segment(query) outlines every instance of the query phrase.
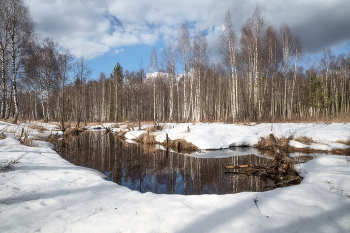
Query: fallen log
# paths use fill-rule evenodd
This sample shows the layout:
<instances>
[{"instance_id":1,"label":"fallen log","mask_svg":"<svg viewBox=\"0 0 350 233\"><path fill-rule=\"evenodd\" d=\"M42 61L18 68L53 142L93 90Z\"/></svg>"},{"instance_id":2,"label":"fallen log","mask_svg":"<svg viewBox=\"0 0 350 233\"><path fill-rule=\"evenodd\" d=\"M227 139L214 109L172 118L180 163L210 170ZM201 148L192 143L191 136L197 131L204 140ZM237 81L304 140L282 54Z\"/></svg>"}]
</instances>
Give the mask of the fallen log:
<instances>
[{"instance_id":1,"label":"fallen log","mask_svg":"<svg viewBox=\"0 0 350 233\"><path fill-rule=\"evenodd\" d=\"M252 165L239 165L235 166L227 166L224 168L229 169L235 169L242 168L255 167Z\"/></svg>"}]
</instances>

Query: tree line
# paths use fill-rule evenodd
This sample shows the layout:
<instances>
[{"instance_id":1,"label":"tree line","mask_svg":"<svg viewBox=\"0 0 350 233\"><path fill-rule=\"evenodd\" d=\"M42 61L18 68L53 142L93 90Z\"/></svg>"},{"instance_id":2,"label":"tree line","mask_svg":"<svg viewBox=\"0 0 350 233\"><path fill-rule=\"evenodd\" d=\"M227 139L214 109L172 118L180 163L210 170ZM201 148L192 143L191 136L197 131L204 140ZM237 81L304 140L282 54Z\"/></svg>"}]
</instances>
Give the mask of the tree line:
<instances>
[{"instance_id":1,"label":"tree line","mask_svg":"<svg viewBox=\"0 0 350 233\"><path fill-rule=\"evenodd\" d=\"M254 13L245 23L240 30L240 38L236 33L229 11L226 15L221 28L220 47L222 62L216 64L210 61L210 49L207 43L205 33L198 29L192 35L185 23L180 26L177 38L164 48L159 60L157 50L153 50L150 57L150 63L146 68L141 64L139 69L132 71L124 70L118 62L109 76L102 72L97 79L91 79L91 70L84 56L75 61L68 49L63 49L49 37L41 40L35 36L33 23L22 0L1 1L1 11L8 14L1 14L1 87L1 118L39 119L61 121L89 122L93 121L108 122L132 121L179 122L203 122L286 121L317 119L332 119L345 117L349 114L350 102L349 84L350 54L333 55L330 49L324 50L322 57L312 63L304 58L302 45L298 36L294 34L287 24L283 24L277 29L265 23L257 8ZM12 21L18 23L20 29L14 30ZM14 14L19 8L28 13ZM12 40L13 30L17 33Z\"/></svg>"}]
</instances>

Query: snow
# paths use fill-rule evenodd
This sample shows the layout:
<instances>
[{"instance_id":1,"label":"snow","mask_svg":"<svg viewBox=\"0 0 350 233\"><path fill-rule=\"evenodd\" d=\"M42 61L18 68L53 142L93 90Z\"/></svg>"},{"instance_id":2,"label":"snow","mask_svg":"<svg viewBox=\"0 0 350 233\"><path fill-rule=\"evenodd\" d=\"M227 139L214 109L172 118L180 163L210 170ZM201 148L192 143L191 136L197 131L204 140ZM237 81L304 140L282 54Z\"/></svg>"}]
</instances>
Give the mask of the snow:
<instances>
[{"instance_id":1,"label":"snow","mask_svg":"<svg viewBox=\"0 0 350 233\"><path fill-rule=\"evenodd\" d=\"M147 73L146 76L146 81L151 82L153 83L155 78L161 78L165 79L170 77L171 76L167 73L161 72L155 72L153 73ZM175 82L178 83L182 77L184 75L182 74L178 74L177 76L176 74ZM188 78L193 78L193 72L194 72L192 69L191 71L186 74L190 77Z\"/></svg>"},{"instance_id":2,"label":"snow","mask_svg":"<svg viewBox=\"0 0 350 233\"><path fill-rule=\"evenodd\" d=\"M0 141L0 160L13 159L23 156L19 163L13 166L15 170L0 174L0 220L1 232L158 232L350 232L350 179L350 164L344 156L334 155L319 157L297 167L304 178L300 185L277 189L261 193L245 192L236 194L188 196L180 195L163 195L137 192L104 179L104 175L94 170L76 166L63 159L51 149L51 144L41 141L35 141L36 147L28 147L21 144L8 133L9 137ZM255 132L264 127L258 125L241 129L241 133L237 128L236 134L244 137L243 132ZM309 126L317 132L319 130L330 131L328 135L332 135L333 127L323 126ZM191 133L203 132L202 124L190 125ZM222 138L229 142L227 134L235 135L231 129L236 127L228 125L230 129ZM210 127L211 129L224 128L225 124L217 124ZM0 122L0 129L10 126ZM188 127L184 127L177 131L180 136L182 130ZM281 124L282 133L287 130ZM9 125L15 130L15 125ZM167 127L169 133L172 127ZM255 197L258 201L256 208Z\"/></svg>"},{"instance_id":3,"label":"snow","mask_svg":"<svg viewBox=\"0 0 350 233\"><path fill-rule=\"evenodd\" d=\"M45 137L49 136L51 133L55 134L62 135L62 131L59 131L59 127L55 124L51 123L44 123L36 121L30 121L23 122L17 125L16 125L9 123L0 121L0 132L4 132L6 136L16 137L18 138L21 134L23 128L24 132L28 134L28 136L34 138L38 136ZM45 128L44 132L40 133L39 131L34 128L37 127L43 127ZM24 137L24 135L21 136Z\"/></svg>"},{"instance_id":4,"label":"snow","mask_svg":"<svg viewBox=\"0 0 350 233\"><path fill-rule=\"evenodd\" d=\"M249 155L253 154L261 157L265 157L267 156L261 153L257 149L250 147L234 147L229 149L213 150L200 150L190 154L189 155L193 157L204 158L223 158L232 157L233 155L238 156L242 156Z\"/></svg>"},{"instance_id":5,"label":"snow","mask_svg":"<svg viewBox=\"0 0 350 233\"><path fill-rule=\"evenodd\" d=\"M268 137L271 132L278 138L285 137L287 138L291 136L296 137L308 137L315 141L311 148L318 150L323 150L330 151L334 149L346 149L350 147L336 142L339 141L350 141L350 123L335 123L331 124L315 123L267 123L247 125L216 123L198 123L194 124L188 123L167 123L162 131L155 132L157 142L163 142L166 138L166 133L171 140L182 139L192 143L200 149L220 149L241 146L253 146L257 144L261 137ZM134 139L145 131L140 129L139 131L130 131L124 136L129 139ZM294 144L298 146L303 146L295 141ZM190 130L188 133L188 127Z\"/></svg>"},{"instance_id":6,"label":"snow","mask_svg":"<svg viewBox=\"0 0 350 233\"><path fill-rule=\"evenodd\" d=\"M290 140L289 143L289 145L294 147L297 148L308 148L316 150L329 151L331 151L335 149L349 149L350 147L350 146L344 145L346 144L328 142L327 144L325 143L321 144L315 143L311 143L311 145L307 145L294 140Z\"/></svg>"}]
</instances>

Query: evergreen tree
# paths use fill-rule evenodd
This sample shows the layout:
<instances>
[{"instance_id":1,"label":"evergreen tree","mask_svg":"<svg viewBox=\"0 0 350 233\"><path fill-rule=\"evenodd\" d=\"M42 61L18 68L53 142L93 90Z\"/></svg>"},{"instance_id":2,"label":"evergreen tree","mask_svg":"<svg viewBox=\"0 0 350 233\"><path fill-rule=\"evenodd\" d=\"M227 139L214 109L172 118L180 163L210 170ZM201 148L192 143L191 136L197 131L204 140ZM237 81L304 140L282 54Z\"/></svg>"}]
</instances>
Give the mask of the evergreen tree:
<instances>
[{"instance_id":1,"label":"evergreen tree","mask_svg":"<svg viewBox=\"0 0 350 233\"><path fill-rule=\"evenodd\" d=\"M118 103L120 98L117 98L120 96L120 92L123 84L124 79L123 68L118 62L116 66L114 68L111 74L111 81L112 81L114 85L115 99L115 107L114 109L111 105L111 112L112 116L114 112L115 121L117 122L118 120L118 115L119 105Z\"/></svg>"},{"instance_id":2,"label":"evergreen tree","mask_svg":"<svg viewBox=\"0 0 350 233\"><path fill-rule=\"evenodd\" d=\"M118 61L117 63L113 70L111 74L111 78L114 82L117 81L118 83L118 85L120 88L123 83L124 79L123 68L119 63Z\"/></svg>"},{"instance_id":3,"label":"evergreen tree","mask_svg":"<svg viewBox=\"0 0 350 233\"><path fill-rule=\"evenodd\" d=\"M322 80L317 76L316 72L314 72L311 77L307 78L307 83L305 87L304 88L305 93L305 97L303 101L304 105L310 108L317 119L317 115L319 111L329 106L331 102L331 98L328 92L329 91L325 91L325 86Z\"/></svg>"}]
</instances>

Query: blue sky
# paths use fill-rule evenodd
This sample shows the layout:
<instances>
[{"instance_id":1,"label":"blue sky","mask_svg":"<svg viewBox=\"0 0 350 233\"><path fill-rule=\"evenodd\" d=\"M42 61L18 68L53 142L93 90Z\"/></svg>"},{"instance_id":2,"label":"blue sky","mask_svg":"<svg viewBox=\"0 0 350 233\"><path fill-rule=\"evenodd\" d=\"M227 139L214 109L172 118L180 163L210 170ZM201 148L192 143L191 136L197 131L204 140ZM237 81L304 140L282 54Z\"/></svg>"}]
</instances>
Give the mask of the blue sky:
<instances>
[{"instance_id":1,"label":"blue sky","mask_svg":"<svg viewBox=\"0 0 350 233\"><path fill-rule=\"evenodd\" d=\"M278 30L282 23L287 23L295 34L300 36L305 54L314 57L321 54L324 48L330 47L335 54L350 52L350 5L348 0L334 0L330 1L312 0L233 0L179 0L175 1L161 0L149 0L145 1L133 0L27 0L33 18L36 23L37 32L43 37L50 37L64 47L68 46L73 54L77 57L84 55L93 71L91 78L97 78L102 70L108 76L118 61L125 69L132 70L138 69L142 59L143 67L147 68L152 49L156 47L158 54L158 59L161 60L161 52L168 42L176 39L178 29L184 21L193 31L196 27L207 32L208 44L211 50L211 60L218 63L220 59L218 52L220 30L225 14L229 10L232 16L234 27L238 36L242 26L247 19L252 16L254 10L257 5L266 24L274 26Z\"/></svg>"}]
</instances>

